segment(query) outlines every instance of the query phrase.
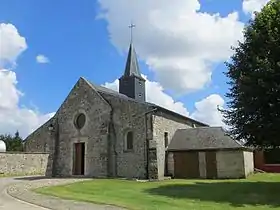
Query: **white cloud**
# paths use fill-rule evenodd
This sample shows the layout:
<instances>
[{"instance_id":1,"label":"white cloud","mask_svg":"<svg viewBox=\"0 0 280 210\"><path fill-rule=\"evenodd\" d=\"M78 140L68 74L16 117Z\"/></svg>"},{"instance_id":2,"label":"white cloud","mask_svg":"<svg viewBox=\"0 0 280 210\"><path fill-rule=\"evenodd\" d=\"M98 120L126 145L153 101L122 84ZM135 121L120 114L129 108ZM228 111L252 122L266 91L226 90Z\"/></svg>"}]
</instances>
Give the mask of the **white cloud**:
<instances>
[{"instance_id":1,"label":"white cloud","mask_svg":"<svg viewBox=\"0 0 280 210\"><path fill-rule=\"evenodd\" d=\"M47 57L44 55L40 54L36 56L36 61L39 63L46 64L44 63L49 63L50 62L48 57Z\"/></svg>"},{"instance_id":2,"label":"white cloud","mask_svg":"<svg viewBox=\"0 0 280 210\"><path fill-rule=\"evenodd\" d=\"M10 24L0 23L0 67L3 66L8 63L14 63L17 58L27 47L26 41L24 37L20 36L17 29L14 25Z\"/></svg>"},{"instance_id":3,"label":"white cloud","mask_svg":"<svg viewBox=\"0 0 280 210\"><path fill-rule=\"evenodd\" d=\"M254 17L254 12L260 12L261 10L270 0L243 0L243 4L242 5L244 13L251 14L252 17Z\"/></svg>"},{"instance_id":4,"label":"white cloud","mask_svg":"<svg viewBox=\"0 0 280 210\"><path fill-rule=\"evenodd\" d=\"M8 109L14 109L19 102L19 98L21 94L22 93L18 90L16 88L17 81L16 80L16 76L15 72L10 71L5 69L0 69L0 82L1 80L0 87L0 108L1 110Z\"/></svg>"},{"instance_id":5,"label":"white cloud","mask_svg":"<svg viewBox=\"0 0 280 210\"><path fill-rule=\"evenodd\" d=\"M222 121L223 118L221 114L216 107L224 108L224 100L221 96L217 94L213 94L195 103L195 111L190 114L187 109L183 103L179 101L175 101L171 96L165 93L163 88L158 82L150 81L144 76L146 80L146 85L147 101L158 105L186 116L188 116L199 121L206 123L212 126L221 126L226 127ZM118 91L119 87L119 81L115 80L114 82L110 83L108 82L103 85L106 87Z\"/></svg>"},{"instance_id":6,"label":"white cloud","mask_svg":"<svg viewBox=\"0 0 280 210\"><path fill-rule=\"evenodd\" d=\"M224 106L225 102L223 98L219 95L217 94L213 94L195 103L195 110L191 115L191 117L198 120L206 123L212 126L221 126L225 127L225 125L223 122L222 123L223 117L219 110L218 112L218 107L222 109Z\"/></svg>"},{"instance_id":7,"label":"white cloud","mask_svg":"<svg viewBox=\"0 0 280 210\"><path fill-rule=\"evenodd\" d=\"M127 26L131 18L136 25L134 36L134 41L136 49L140 56L149 66L156 76L162 86L168 89L172 89L179 93L184 93L197 90L202 88L210 82L212 73L211 64L218 62L222 62L230 57L232 52L229 48L243 38L242 32L244 24L238 20L238 13L234 12L225 17L221 17L220 14L210 14L203 12L199 12L200 4L198 0L178 0L174 1L160 0L151 1L147 0L138 1L122 0L117 1L113 0L98 0L102 10L98 18L104 18L108 23L108 30L113 44L119 49L127 49L129 40L129 31Z\"/></svg>"},{"instance_id":8,"label":"white cloud","mask_svg":"<svg viewBox=\"0 0 280 210\"><path fill-rule=\"evenodd\" d=\"M0 134L7 133L14 133L18 130L23 138L25 137L34 130L49 119L54 113L44 114L40 113L35 110L29 109L25 107L20 107L19 103L20 101L20 97L24 94L16 88L17 83L16 74L13 70L9 69L3 69L4 65L10 64L14 64L16 62L16 58L26 49L27 49L27 45L25 41L25 38L20 35L19 34L15 26L11 24L5 24L1 23L0 26L0 44L1 48L0 59Z\"/></svg>"},{"instance_id":9,"label":"white cloud","mask_svg":"<svg viewBox=\"0 0 280 210\"><path fill-rule=\"evenodd\" d=\"M18 130L20 132L21 136L25 137L53 116L54 113L44 114L40 113L35 110L29 109L24 107L20 107L19 104L20 98L22 94L16 87L17 82L16 77L16 73L8 70L0 69L0 134L7 133L14 133Z\"/></svg>"}]
</instances>

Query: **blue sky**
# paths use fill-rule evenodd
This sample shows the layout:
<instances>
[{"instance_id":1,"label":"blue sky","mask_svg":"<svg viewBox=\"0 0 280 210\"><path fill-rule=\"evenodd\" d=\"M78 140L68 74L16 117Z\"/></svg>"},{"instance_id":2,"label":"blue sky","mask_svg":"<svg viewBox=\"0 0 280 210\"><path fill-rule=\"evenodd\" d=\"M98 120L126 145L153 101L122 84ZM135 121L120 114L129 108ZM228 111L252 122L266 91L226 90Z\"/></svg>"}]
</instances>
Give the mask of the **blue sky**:
<instances>
[{"instance_id":1,"label":"blue sky","mask_svg":"<svg viewBox=\"0 0 280 210\"><path fill-rule=\"evenodd\" d=\"M129 29L124 29L133 18L138 24L137 17L131 17L129 12L111 13L123 21L113 21L109 18L97 18L101 11L101 6L110 11L114 11L114 4L108 0L101 3L94 0L72 1L62 0L58 1L40 0L0 0L0 23L9 23L15 26L19 34L26 39L27 49L16 58L16 67L10 70L16 72L17 83L16 88L25 94L20 97L19 107L24 106L30 109L38 108L41 113L55 112L80 76L84 77L97 84L102 84L113 81L121 76L124 68L126 56L125 50L128 46L128 38L124 39L119 34L120 30L124 37L129 37ZM147 76L149 80L157 82L165 88L165 92L170 94L176 100L181 101L190 113L195 111L194 104L212 94L217 94L223 97L228 88L225 83L226 79L222 72L226 70L220 56L210 67L212 74L211 81L205 86L189 93L187 86L182 92L160 79L164 77L158 72L163 72L160 68L157 70L156 64L146 65L151 57L144 42L137 42L137 38L141 39L143 32L135 29L136 51L140 50L141 66L141 72ZM221 18L227 17L229 13L238 12L238 22L246 22L251 16L242 12L242 0L225 1L221 0L201 0L199 12L211 15L219 13ZM36 62L36 57L39 53L45 55L51 62L43 64ZM217 31L217 35L221 36L221 31ZM119 5L126 1L120 0ZM128 6L124 5L126 12ZM166 11L161 11L161 15ZM140 24L140 28L145 26ZM118 29L121 24L122 28Z\"/></svg>"}]
</instances>

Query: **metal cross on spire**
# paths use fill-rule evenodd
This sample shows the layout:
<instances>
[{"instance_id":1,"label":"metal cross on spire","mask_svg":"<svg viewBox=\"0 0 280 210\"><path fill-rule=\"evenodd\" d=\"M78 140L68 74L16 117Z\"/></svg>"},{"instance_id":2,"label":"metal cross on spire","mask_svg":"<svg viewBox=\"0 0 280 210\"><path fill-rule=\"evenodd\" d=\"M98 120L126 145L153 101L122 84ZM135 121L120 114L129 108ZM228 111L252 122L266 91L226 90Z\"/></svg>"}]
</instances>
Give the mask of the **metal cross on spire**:
<instances>
[{"instance_id":1,"label":"metal cross on spire","mask_svg":"<svg viewBox=\"0 0 280 210\"><path fill-rule=\"evenodd\" d=\"M132 23L129 25L130 31L131 29L130 34L130 41L132 44L133 38L133 28L137 27L136 26L136 25Z\"/></svg>"}]
</instances>

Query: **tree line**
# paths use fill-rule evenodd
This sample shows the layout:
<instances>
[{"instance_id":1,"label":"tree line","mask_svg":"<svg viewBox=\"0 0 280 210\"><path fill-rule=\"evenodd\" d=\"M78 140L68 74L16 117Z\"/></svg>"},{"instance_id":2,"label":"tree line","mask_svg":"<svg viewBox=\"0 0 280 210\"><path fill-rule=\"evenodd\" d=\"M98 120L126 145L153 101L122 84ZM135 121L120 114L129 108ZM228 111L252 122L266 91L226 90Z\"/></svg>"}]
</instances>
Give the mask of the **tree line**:
<instances>
[{"instance_id":1,"label":"tree line","mask_svg":"<svg viewBox=\"0 0 280 210\"><path fill-rule=\"evenodd\" d=\"M24 150L24 146L22 136L21 138L18 131L13 135L8 134L0 135L0 140L4 141L6 145L6 151L10 151L21 152Z\"/></svg>"}]
</instances>

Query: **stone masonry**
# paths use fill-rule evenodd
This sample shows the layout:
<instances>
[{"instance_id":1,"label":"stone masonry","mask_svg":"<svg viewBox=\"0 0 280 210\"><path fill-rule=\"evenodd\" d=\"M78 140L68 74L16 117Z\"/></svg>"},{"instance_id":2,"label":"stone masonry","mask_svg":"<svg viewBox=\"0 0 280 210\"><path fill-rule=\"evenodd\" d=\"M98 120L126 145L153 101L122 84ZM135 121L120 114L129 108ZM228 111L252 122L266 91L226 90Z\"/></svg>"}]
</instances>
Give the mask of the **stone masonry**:
<instances>
[{"instance_id":1,"label":"stone masonry","mask_svg":"<svg viewBox=\"0 0 280 210\"><path fill-rule=\"evenodd\" d=\"M85 156L85 176L98 177L110 176L146 178L147 157L146 150L146 140L145 119L145 114L148 110L146 106L137 103L133 101L126 101L109 94L100 95L87 81L81 78L74 87L67 98L57 112L54 118L40 128L27 138L25 147L27 152L42 151L46 151L50 153L51 158L57 156L52 160L55 167L53 175L60 176L71 176L73 168L73 144L77 142L85 142L86 147ZM124 143L125 135L128 130L132 130L134 134L134 140L133 151L124 151ZM81 130L77 130L74 125L75 116L80 113L86 114L86 121L85 125ZM59 136L48 130L48 127L52 122L56 130L58 130ZM53 169L49 167L49 175ZM57 154L55 156L55 150L57 150ZM112 119L113 126L110 124Z\"/></svg>"},{"instance_id":2,"label":"stone masonry","mask_svg":"<svg viewBox=\"0 0 280 210\"><path fill-rule=\"evenodd\" d=\"M138 103L132 100L126 100L116 97L112 95L103 93L102 96L110 103L112 107L113 123L114 127L112 128L111 133L112 137L110 138L113 144L110 152L116 156L112 159L115 159L115 171L114 176L122 177L135 178L146 178L147 174L146 171L147 163L146 156L147 158L146 149L146 120L145 113L150 110L144 104ZM133 138L133 150L129 151L125 150L125 136L128 131L132 131L134 135Z\"/></svg>"},{"instance_id":3,"label":"stone masonry","mask_svg":"<svg viewBox=\"0 0 280 210\"><path fill-rule=\"evenodd\" d=\"M164 133L167 132L168 136L168 144L170 143L174 134L177 129L183 129L190 128L194 126L200 126L200 125L182 117L176 117L166 113L160 112L156 112L153 116L153 141L155 141L157 146L156 145L157 155L157 173L158 179L163 179L165 175L165 164L166 152L167 148L165 148ZM174 174L173 171L173 158L172 153L169 153L167 157L168 157L168 171L170 175Z\"/></svg>"},{"instance_id":4,"label":"stone masonry","mask_svg":"<svg viewBox=\"0 0 280 210\"><path fill-rule=\"evenodd\" d=\"M254 172L253 159L253 153L251 152L239 150L234 150L236 151L217 151L216 157L217 161L217 172L218 178L244 178Z\"/></svg>"},{"instance_id":5,"label":"stone masonry","mask_svg":"<svg viewBox=\"0 0 280 210\"><path fill-rule=\"evenodd\" d=\"M166 149L164 145L164 132L168 132L169 142L170 142L174 133L177 129L191 127L193 122L203 126L203 124L158 106L145 101L145 80L141 75L137 59L137 55L131 42L130 46L124 74L120 78L120 91L116 92L100 86L95 85L83 78L80 78L71 91L56 113L54 117L38 129L26 139L25 148L26 152L45 152L49 153L49 160L47 166L47 176L72 176L75 168L79 164L83 165L83 160L79 163L76 159L84 159L84 175L91 177L120 177L146 179L162 179L165 174L165 167ZM85 147L84 158L76 157L75 143L84 143ZM85 123L81 128L77 128L77 119L81 113L85 118ZM172 173L172 156L168 156L170 166ZM129 141L130 148L127 147Z\"/></svg>"},{"instance_id":6,"label":"stone masonry","mask_svg":"<svg viewBox=\"0 0 280 210\"><path fill-rule=\"evenodd\" d=\"M46 168L47 168L48 158L49 155L45 153L0 153L0 174L13 175L22 175L41 174L45 174Z\"/></svg>"},{"instance_id":7,"label":"stone masonry","mask_svg":"<svg viewBox=\"0 0 280 210\"><path fill-rule=\"evenodd\" d=\"M85 142L85 176L94 177L106 177L108 176L147 179L160 179L164 178L165 162L164 132L168 132L169 143L175 131L180 128L187 128L192 126L192 122L184 117L177 117L170 114L154 110L145 104L119 97L109 93L99 93L93 85L83 78L80 78L56 113L54 117L32 134L26 139L25 148L27 152L49 152L49 160L47 170L47 175L58 176L73 176L74 143ZM75 119L79 113L84 113L86 117L86 121L84 127L80 130L76 128L74 123ZM133 150L129 151L125 150L125 136L128 131L133 131ZM51 125L55 128L51 131L47 128ZM172 155L169 160L172 161Z\"/></svg>"}]
</instances>

